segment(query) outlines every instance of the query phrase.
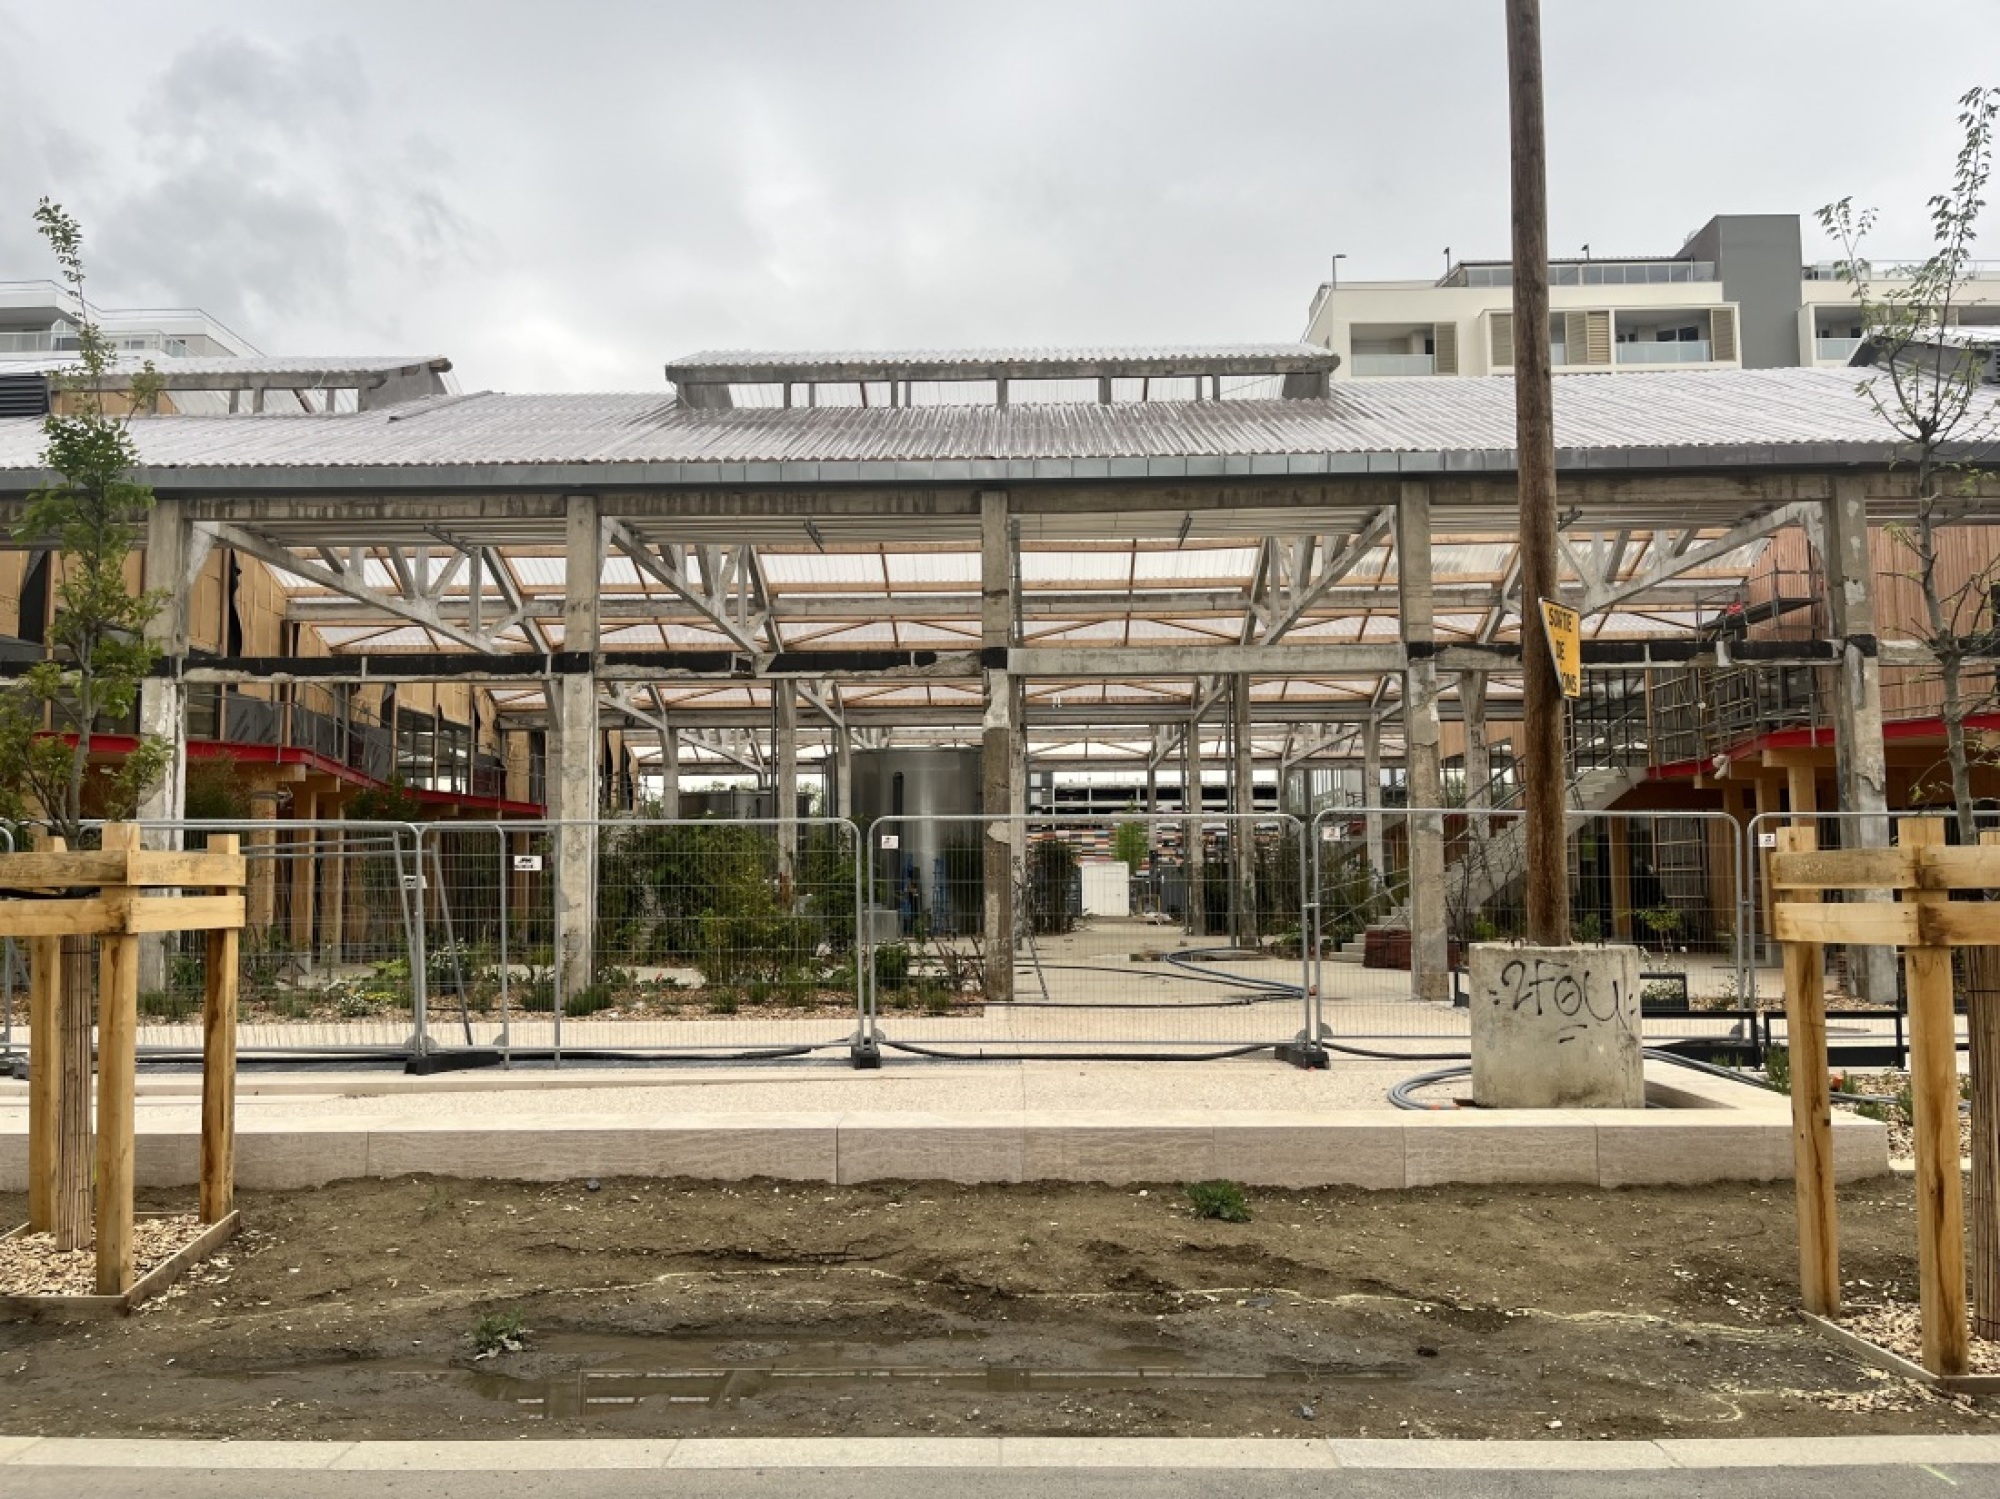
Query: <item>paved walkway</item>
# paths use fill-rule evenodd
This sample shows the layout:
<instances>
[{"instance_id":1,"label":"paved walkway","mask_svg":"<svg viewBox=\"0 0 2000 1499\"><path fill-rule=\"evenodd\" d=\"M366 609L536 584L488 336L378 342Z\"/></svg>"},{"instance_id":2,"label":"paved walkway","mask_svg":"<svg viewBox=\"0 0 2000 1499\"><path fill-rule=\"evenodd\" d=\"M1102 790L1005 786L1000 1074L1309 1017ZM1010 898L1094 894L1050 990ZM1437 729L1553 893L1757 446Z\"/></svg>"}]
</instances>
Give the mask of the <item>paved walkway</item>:
<instances>
[{"instance_id":1,"label":"paved walkway","mask_svg":"<svg viewBox=\"0 0 2000 1499\"><path fill-rule=\"evenodd\" d=\"M158 1499L247 1499L279 1491L271 1475L283 1471L282 1493L334 1499L476 1492L499 1499L574 1499L660 1493L673 1472L701 1472L701 1494L817 1499L866 1494L878 1499L933 1499L945 1474L954 1493L980 1499L1049 1494L1284 1499L1460 1499L1464 1496L1653 1499L1823 1499L1907 1499L1911 1495L2000 1496L2000 1437L1912 1436L1833 1439L1490 1442L1463 1441L1054 1439L1050 1438L278 1443L0 1438L0 1491L15 1499L75 1499L79 1495L143 1492Z\"/></svg>"}]
</instances>

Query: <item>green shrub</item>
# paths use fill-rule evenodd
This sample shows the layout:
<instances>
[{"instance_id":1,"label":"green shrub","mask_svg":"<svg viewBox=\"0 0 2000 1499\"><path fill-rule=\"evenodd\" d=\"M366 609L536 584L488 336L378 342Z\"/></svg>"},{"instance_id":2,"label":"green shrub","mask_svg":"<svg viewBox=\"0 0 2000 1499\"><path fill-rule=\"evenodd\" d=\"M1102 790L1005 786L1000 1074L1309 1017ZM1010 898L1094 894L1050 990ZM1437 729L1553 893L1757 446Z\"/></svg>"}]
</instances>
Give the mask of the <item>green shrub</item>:
<instances>
[{"instance_id":1,"label":"green shrub","mask_svg":"<svg viewBox=\"0 0 2000 1499\"><path fill-rule=\"evenodd\" d=\"M911 949L904 943L889 943L876 947L873 954L873 974L878 989L899 990L908 983L911 963Z\"/></svg>"},{"instance_id":2,"label":"green shrub","mask_svg":"<svg viewBox=\"0 0 2000 1499\"><path fill-rule=\"evenodd\" d=\"M1241 1187L1229 1180L1212 1180L1188 1185L1185 1190L1196 1217L1233 1223L1250 1222L1251 1215Z\"/></svg>"},{"instance_id":3,"label":"green shrub","mask_svg":"<svg viewBox=\"0 0 2000 1499\"><path fill-rule=\"evenodd\" d=\"M503 1313L489 1313L481 1317L473 1328L472 1335L476 1357L487 1358L503 1352L520 1352L526 1345L526 1331L520 1313L511 1311Z\"/></svg>"},{"instance_id":4,"label":"green shrub","mask_svg":"<svg viewBox=\"0 0 2000 1499\"><path fill-rule=\"evenodd\" d=\"M1771 1086L1786 1094L1791 1092L1792 1081L1788 1048L1782 1045L1772 1045L1765 1048L1764 1073Z\"/></svg>"},{"instance_id":5,"label":"green shrub","mask_svg":"<svg viewBox=\"0 0 2000 1499\"><path fill-rule=\"evenodd\" d=\"M706 1006L710 1013L723 1016L733 1015L739 1012L740 1002L736 992L726 989L719 989L710 993L706 1001Z\"/></svg>"},{"instance_id":6,"label":"green shrub","mask_svg":"<svg viewBox=\"0 0 2000 1499\"><path fill-rule=\"evenodd\" d=\"M205 952L199 951L174 951L168 955L168 987L172 990L189 993L201 993L205 990L206 976Z\"/></svg>"},{"instance_id":7,"label":"green shrub","mask_svg":"<svg viewBox=\"0 0 2000 1499\"><path fill-rule=\"evenodd\" d=\"M609 986L601 983L594 983L582 987L567 996L564 1005L564 1015L574 1018L589 1016L613 1007L616 1002L615 996Z\"/></svg>"},{"instance_id":8,"label":"green shrub","mask_svg":"<svg viewBox=\"0 0 2000 1499\"><path fill-rule=\"evenodd\" d=\"M529 1013L552 1014L555 1006L555 980L552 968L529 967L526 978L510 985L509 999L512 1006Z\"/></svg>"},{"instance_id":9,"label":"green shrub","mask_svg":"<svg viewBox=\"0 0 2000 1499\"><path fill-rule=\"evenodd\" d=\"M184 1021L198 1012L202 1002L200 996L177 987L169 990L143 992L138 997L138 1014L145 1018L171 1022Z\"/></svg>"}]
</instances>

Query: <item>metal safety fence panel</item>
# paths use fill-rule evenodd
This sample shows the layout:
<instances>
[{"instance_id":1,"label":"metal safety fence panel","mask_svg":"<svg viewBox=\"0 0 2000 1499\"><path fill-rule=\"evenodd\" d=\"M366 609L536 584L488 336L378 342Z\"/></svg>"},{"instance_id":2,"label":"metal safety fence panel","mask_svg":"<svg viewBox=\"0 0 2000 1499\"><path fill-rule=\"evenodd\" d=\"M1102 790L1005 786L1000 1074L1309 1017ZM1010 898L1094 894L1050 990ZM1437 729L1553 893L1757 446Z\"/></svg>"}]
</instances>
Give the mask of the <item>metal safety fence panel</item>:
<instances>
[{"instance_id":1,"label":"metal safety fence panel","mask_svg":"<svg viewBox=\"0 0 2000 1499\"><path fill-rule=\"evenodd\" d=\"M271 820L141 824L147 842L201 849L216 833L237 835L244 857L246 922L238 940L238 1053L404 1055L416 1051L423 1005L418 845L414 826L391 822ZM205 933L167 933L156 947L142 942L139 1046L142 1055L199 1054L206 961Z\"/></svg>"},{"instance_id":2,"label":"metal safety fence panel","mask_svg":"<svg viewBox=\"0 0 2000 1499\"><path fill-rule=\"evenodd\" d=\"M455 888L449 900L434 900L427 924L433 949L429 1036L436 1045L465 1045L467 1012L479 1017L470 1045L498 1045L514 1056L578 1059L615 1056L779 1057L852 1047L866 1031L859 949L860 844L851 821L803 817L795 821L619 819L426 828L434 876ZM451 962L436 956L439 941L450 945Z\"/></svg>"},{"instance_id":3,"label":"metal safety fence panel","mask_svg":"<svg viewBox=\"0 0 2000 1499\"><path fill-rule=\"evenodd\" d=\"M1095 1056L1182 1058L1236 1055L1292 1044L1312 1034L1311 999L1303 940L1306 895L1305 828L1289 815L1162 816L1134 813L1116 816L1013 817L939 816L883 818L869 828L862 927L875 1025L884 1051L946 1057ZM1006 868L1012 920L1002 934L1007 902L988 912L987 879Z\"/></svg>"},{"instance_id":4,"label":"metal safety fence panel","mask_svg":"<svg viewBox=\"0 0 2000 1499\"><path fill-rule=\"evenodd\" d=\"M1395 1051L1410 1039L1463 1042L1469 1037L1465 961L1471 943L1525 938L1526 823L1519 809L1358 806L1321 810L1311 823L1309 940L1322 1043L1333 1051ZM1567 872L1573 941L1628 943L1639 947L1645 1034L1649 1044L1728 1035L1751 991L1742 915L1744 840L1742 826L1725 812L1577 811L1567 814ZM1442 925L1448 981L1443 1002L1417 999L1412 978L1413 929L1428 921L1433 951ZM1412 842L1427 836L1441 844L1444 882L1425 899L1411 902Z\"/></svg>"}]
</instances>

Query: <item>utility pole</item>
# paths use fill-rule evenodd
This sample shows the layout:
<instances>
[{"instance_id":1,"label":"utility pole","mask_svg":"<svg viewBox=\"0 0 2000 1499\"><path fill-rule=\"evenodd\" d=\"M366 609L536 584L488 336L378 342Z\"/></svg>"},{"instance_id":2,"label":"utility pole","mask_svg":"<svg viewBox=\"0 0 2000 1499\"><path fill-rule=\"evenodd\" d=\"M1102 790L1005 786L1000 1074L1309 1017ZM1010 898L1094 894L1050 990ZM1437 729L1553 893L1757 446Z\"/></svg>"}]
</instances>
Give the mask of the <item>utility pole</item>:
<instances>
[{"instance_id":1,"label":"utility pole","mask_svg":"<svg viewBox=\"0 0 2000 1499\"><path fill-rule=\"evenodd\" d=\"M1523 767L1525 817L1527 939L1533 946L1562 947L1570 943L1565 816L1564 700L1551 656L1540 601L1558 597L1557 510L1548 280L1546 151L1539 0L1506 0L1511 140L1512 280L1521 562L1521 643L1524 680Z\"/></svg>"}]
</instances>

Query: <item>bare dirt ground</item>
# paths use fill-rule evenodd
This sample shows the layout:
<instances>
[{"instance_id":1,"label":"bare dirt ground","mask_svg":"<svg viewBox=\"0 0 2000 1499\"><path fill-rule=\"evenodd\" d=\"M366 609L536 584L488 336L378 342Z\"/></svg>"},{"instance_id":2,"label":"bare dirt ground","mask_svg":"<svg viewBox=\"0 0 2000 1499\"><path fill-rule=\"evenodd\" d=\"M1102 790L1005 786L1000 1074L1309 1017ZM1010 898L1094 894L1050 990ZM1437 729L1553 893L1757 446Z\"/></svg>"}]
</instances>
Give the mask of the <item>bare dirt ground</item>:
<instances>
[{"instance_id":1,"label":"bare dirt ground","mask_svg":"<svg viewBox=\"0 0 2000 1499\"><path fill-rule=\"evenodd\" d=\"M738 1435L1057 1434L1615 1437L1989 1431L2000 1404L1941 1398L1854 1363L1796 1321L1791 1193L1787 1185L1603 1192L1561 1188L1251 1191L1249 1224L1194 1220L1179 1188L860 1186L605 1181L598 1188L404 1178L242 1198L247 1234L170 1298L123 1322L0 1324L0 1428L12 1434L328 1438ZM1844 1274L1870 1291L1911 1290L1914 1227L1908 1183L1889 1179L1842 1192ZM475 1325L516 1313L526 1329L524 1349L476 1359ZM0 1218L17 1222L24 1203L0 1194Z\"/></svg>"}]
</instances>

